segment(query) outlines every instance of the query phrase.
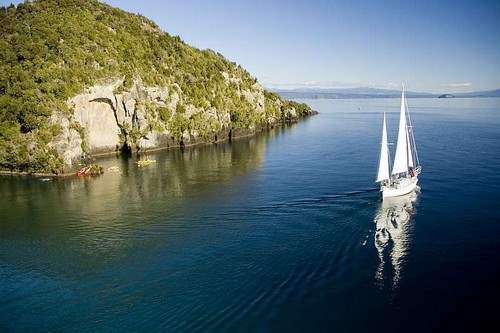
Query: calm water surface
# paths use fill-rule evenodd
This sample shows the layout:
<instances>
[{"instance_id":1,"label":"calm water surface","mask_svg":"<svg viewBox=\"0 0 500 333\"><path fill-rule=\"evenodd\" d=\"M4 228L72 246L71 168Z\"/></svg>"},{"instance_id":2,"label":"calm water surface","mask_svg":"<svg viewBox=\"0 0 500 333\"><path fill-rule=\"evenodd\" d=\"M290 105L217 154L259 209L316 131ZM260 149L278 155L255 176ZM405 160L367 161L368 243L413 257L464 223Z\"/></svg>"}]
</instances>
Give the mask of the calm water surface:
<instances>
[{"instance_id":1,"label":"calm water surface","mask_svg":"<svg viewBox=\"0 0 500 333\"><path fill-rule=\"evenodd\" d=\"M13 177L0 177L0 331L319 331L388 331L461 328L490 320L498 302L500 271L500 99L409 99L423 173L419 194L381 204L373 182L377 168L382 111L388 112L389 139L396 139L399 99L374 99L370 100L307 100L321 114L295 125L236 142L149 155L157 163L138 169L134 159L108 158L102 161L103 167L119 166L120 173L107 172L100 178L45 181Z\"/></svg>"}]
</instances>

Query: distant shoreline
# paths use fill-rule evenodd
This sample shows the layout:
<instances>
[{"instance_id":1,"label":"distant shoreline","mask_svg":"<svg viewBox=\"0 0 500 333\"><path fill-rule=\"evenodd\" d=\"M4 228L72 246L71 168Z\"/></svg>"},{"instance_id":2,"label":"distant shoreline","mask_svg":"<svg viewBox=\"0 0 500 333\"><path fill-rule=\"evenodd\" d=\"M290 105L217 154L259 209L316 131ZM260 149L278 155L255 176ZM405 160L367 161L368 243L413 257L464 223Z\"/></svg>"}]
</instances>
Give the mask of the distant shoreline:
<instances>
[{"instance_id":1,"label":"distant shoreline","mask_svg":"<svg viewBox=\"0 0 500 333\"><path fill-rule=\"evenodd\" d=\"M271 90L284 98L298 99L302 98L311 99L358 99L391 98L400 98L401 94L399 90L388 89L368 88L359 87L361 88L305 88L283 89L273 89ZM410 98L483 98L500 97L500 89L495 90L468 92L445 93L441 93L406 91L406 97Z\"/></svg>"},{"instance_id":2,"label":"distant shoreline","mask_svg":"<svg viewBox=\"0 0 500 333\"><path fill-rule=\"evenodd\" d=\"M300 95L284 94L280 92L276 92L281 96L288 99L340 99L338 100L345 99L391 99L400 98L400 96L375 96L377 95L371 96L360 95L348 96L332 96L334 97L326 96L321 96L313 95L315 96ZM478 99L485 98L500 98L500 96L457 96L442 98L440 98L438 94L434 96L407 96L408 99L447 99L445 100L454 99L473 99L480 98Z\"/></svg>"}]
</instances>

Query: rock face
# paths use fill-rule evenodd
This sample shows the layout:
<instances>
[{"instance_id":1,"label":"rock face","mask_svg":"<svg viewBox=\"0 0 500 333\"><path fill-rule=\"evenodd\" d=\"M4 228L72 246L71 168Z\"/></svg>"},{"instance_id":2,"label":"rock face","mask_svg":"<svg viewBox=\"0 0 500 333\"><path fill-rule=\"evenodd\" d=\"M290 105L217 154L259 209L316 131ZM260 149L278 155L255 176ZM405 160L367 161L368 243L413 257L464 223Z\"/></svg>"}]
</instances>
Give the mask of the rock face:
<instances>
[{"instance_id":1,"label":"rock face","mask_svg":"<svg viewBox=\"0 0 500 333\"><path fill-rule=\"evenodd\" d=\"M71 121L61 113L54 113L50 119L50 123L60 125L61 133L53 139L51 144L57 151L67 166L71 167L73 163L83 157L84 153L81 135L76 126L73 126Z\"/></svg>"},{"instance_id":2,"label":"rock face","mask_svg":"<svg viewBox=\"0 0 500 333\"><path fill-rule=\"evenodd\" d=\"M85 130L85 137L91 153L113 150L119 144L120 138L119 139L120 129L117 122L117 116L111 103L115 100L113 93L114 84L106 85L94 86L85 93L78 95L71 99L68 103L74 112L74 120L80 124Z\"/></svg>"},{"instance_id":3,"label":"rock face","mask_svg":"<svg viewBox=\"0 0 500 333\"><path fill-rule=\"evenodd\" d=\"M119 89L123 84L123 79L115 79L92 87L66 101L73 114L67 117L57 112L52 118L52 123L61 125L63 131L51 142L69 168L84 156L121 150L141 150L188 145L206 142L213 142L229 139L233 136L253 134L260 129L255 126L244 129L232 129L231 116L229 110L218 110L212 106L206 109L196 107L190 104L182 105L182 95L176 87L147 87L137 79L128 90ZM251 89L241 90L240 96L252 106L254 112L261 117L267 126L273 126L281 120L274 114L266 114L266 102L278 109L283 107L280 99L266 101L263 87L256 82ZM179 127L174 122L175 118L188 122L197 117L203 120L199 126L187 126L179 131ZM293 106L283 110L281 116L291 120L298 119L299 115ZM227 84L237 84L239 79L226 75ZM168 115L167 122L160 122L159 109Z\"/></svg>"}]
</instances>

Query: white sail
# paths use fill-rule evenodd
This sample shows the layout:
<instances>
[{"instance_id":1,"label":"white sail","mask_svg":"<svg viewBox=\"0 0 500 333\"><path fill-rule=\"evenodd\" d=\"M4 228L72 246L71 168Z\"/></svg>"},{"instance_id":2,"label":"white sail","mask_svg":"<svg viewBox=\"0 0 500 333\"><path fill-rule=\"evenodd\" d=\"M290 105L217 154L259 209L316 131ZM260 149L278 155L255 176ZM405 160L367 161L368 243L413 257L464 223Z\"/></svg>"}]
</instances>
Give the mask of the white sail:
<instances>
[{"instance_id":1,"label":"white sail","mask_svg":"<svg viewBox=\"0 0 500 333\"><path fill-rule=\"evenodd\" d=\"M408 171L408 152L407 127L406 120L405 103L405 99L404 88L403 88L401 100L400 118L399 123L398 136L396 152L392 172L393 176L395 174L406 172Z\"/></svg>"},{"instance_id":2,"label":"white sail","mask_svg":"<svg viewBox=\"0 0 500 333\"><path fill-rule=\"evenodd\" d=\"M409 166L414 167L419 165L417 149L414 136L412 124L410 115L407 100L406 102L406 108L408 123L408 140L410 149L409 152ZM416 161L414 159L415 157Z\"/></svg>"},{"instance_id":3,"label":"white sail","mask_svg":"<svg viewBox=\"0 0 500 333\"><path fill-rule=\"evenodd\" d=\"M387 137L386 120L385 112L384 111L383 123L383 127L381 143L380 155L378 173L376 182L380 182L389 179L389 157Z\"/></svg>"}]
</instances>

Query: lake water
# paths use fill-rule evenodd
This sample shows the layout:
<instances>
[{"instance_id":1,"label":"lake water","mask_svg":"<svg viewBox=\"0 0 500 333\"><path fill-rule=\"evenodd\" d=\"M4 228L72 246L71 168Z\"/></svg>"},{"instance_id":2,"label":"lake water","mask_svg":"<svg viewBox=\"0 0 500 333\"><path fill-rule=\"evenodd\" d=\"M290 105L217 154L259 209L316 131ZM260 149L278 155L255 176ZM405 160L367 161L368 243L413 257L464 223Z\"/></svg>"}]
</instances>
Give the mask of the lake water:
<instances>
[{"instance_id":1,"label":"lake water","mask_svg":"<svg viewBox=\"0 0 500 333\"><path fill-rule=\"evenodd\" d=\"M395 142L399 107L399 99L365 99L361 100L305 100L321 113L297 124L231 143L168 151L147 155L157 162L139 169L134 160L110 157L101 162L104 167L119 166L120 172L107 172L99 178L47 180L12 177L0 177L0 331L230 331L414 331L462 328L490 321L498 303L500 270L500 99L409 99L409 103L422 167L420 193L382 204L375 183L383 111L388 112L389 140Z\"/></svg>"}]
</instances>

